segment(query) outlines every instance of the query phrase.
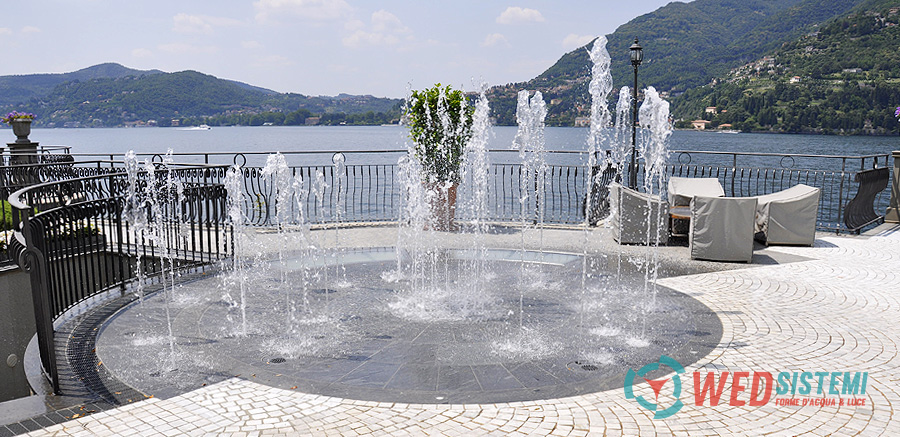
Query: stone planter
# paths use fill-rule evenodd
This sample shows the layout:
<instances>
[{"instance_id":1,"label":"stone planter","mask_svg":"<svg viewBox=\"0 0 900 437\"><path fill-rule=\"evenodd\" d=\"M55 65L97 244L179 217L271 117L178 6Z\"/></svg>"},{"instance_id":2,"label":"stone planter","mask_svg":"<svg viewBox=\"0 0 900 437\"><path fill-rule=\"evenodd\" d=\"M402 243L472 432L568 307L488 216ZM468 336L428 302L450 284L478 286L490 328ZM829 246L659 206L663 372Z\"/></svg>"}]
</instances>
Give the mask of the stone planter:
<instances>
[{"instance_id":1,"label":"stone planter","mask_svg":"<svg viewBox=\"0 0 900 437\"><path fill-rule=\"evenodd\" d=\"M442 231L455 231L458 229L454 223L456 206L457 192L457 184L453 183L448 187L444 187L439 183L433 183L431 184L426 184L427 197L432 216L431 226L433 230Z\"/></svg>"},{"instance_id":2,"label":"stone planter","mask_svg":"<svg viewBox=\"0 0 900 437\"><path fill-rule=\"evenodd\" d=\"M32 119L18 119L10 122L11 127L12 125L13 132L17 138L16 143L22 143L20 144L30 143L28 137L31 132Z\"/></svg>"}]
</instances>

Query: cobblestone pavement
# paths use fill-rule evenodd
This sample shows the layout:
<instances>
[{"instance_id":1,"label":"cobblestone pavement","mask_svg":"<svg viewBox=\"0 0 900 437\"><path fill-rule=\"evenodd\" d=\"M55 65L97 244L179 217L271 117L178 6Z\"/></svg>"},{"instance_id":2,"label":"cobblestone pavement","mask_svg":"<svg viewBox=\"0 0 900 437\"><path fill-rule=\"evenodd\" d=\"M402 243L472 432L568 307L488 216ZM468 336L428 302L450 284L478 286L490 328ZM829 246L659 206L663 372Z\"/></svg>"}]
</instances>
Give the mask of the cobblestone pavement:
<instances>
[{"instance_id":1,"label":"cobblestone pavement","mask_svg":"<svg viewBox=\"0 0 900 437\"><path fill-rule=\"evenodd\" d=\"M658 419L619 390L553 400L479 405L420 405L355 401L278 389L235 378L169 399L152 399L95 414L36 431L30 435L256 435L260 434L315 435L691 435L900 435L900 360L898 356L900 301L900 231L869 238L820 236L814 247L769 248L813 260L662 279L661 284L693 295L719 314L725 330L720 346L681 375L683 408L669 418ZM696 405L693 375L694 371L724 376L724 372L796 372L830 372L822 377L827 385L832 372L868 372L865 393L854 396L816 393L820 377L813 378L811 395L773 395L765 406L729 406L732 386L730 378L718 406ZM776 399L793 398L798 400L831 399L846 404L793 406L777 404ZM638 383L633 394L650 400L654 396L649 384ZM670 386L664 386L658 402L661 406L674 404ZM737 399L748 402L751 377L741 380L746 389ZM864 400L864 405L849 405L853 398Z\"/></svg>"}]
</instances>

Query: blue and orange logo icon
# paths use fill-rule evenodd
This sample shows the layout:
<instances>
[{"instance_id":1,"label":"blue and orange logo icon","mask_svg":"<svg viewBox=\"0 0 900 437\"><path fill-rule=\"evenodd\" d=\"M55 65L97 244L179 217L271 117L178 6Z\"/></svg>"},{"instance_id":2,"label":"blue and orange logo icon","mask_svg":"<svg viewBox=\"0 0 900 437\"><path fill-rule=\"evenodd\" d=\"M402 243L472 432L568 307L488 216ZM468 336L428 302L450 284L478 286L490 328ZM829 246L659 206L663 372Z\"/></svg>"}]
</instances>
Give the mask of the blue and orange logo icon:
<instances>
[{"instance_id":1,"label":"blue and orange logo icon","mask_svg":"<svg viewBox=\"0 0 900 437\"><path fill-rule=\"evenodd\" d=\"M627 399L637 399L638 404L650 411L654 412L654 419L663 419L671 416L680 410L684 405L680 398L682 385L681 380L679 375L685 372L684 368L675 360L667 356L662 355L657 363L651 363L644 366L637 371L629 369L626 375L624 385L625 394ZM647 400L642 396L635 396L633 390L634 381L636 376L647 382L651 387L655 395L655 402L651 402ZM659 409L658 400L659 394L663 388L671 378L674 386L673 391L673 397L677 399L674 404L664 409ZM648 373L659 370L662 364L677 372L669 378L652 380L645 378Z\"/></svg>"}]
</instances>

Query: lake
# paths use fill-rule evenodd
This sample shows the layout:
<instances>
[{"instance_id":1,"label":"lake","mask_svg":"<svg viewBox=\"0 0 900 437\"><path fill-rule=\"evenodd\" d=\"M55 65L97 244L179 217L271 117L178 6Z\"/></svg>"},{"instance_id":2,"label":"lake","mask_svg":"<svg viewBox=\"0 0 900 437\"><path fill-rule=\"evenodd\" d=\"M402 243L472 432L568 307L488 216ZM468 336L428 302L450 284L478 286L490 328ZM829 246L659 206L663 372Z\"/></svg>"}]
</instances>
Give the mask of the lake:
<instances>
[{"instance_id":1,"label":"lake","mask_svg":"<svg viewBox=\"0 0 900 437\"><path fill-rule=\"evenodd\" d=\"M255 153L277 151L322 151L326 153L289 158L290 164L330 164L331 154L336 151L368 151L405 149L406 128L398 126L302 126L298 127L214 127L209 130L191 130L172 128L35 129L29 138L44 145L68 145L79 159L94 159L116 155L120 156L129 150L147 154L164 153L170 148L179 153L228 153L228 157L211 158L214 163L231 163L233 153ZM819 155L858 155L887 154L900 148L900 137L832 136L704 132L694 131L674 131L669 150L814 154ZM547 150L566 151L585 151L588 128L548 127L545 132ZM395 164L399 154L355 154L347 153L347 164ZM511 149L516 126L495 126L490 143L490 149ZM551 158L551 163L582 163L583 155L566 154ZM690 158L695 165L700 158L705 163L731 163L731 156L714 159L693 154ZM493 153L492 162L517 162L517 153ZM763 165L756 160L741 159L739 165ZM672 154L670 162L686 161L689 157ZM260 164L264 157L251 158L249 164ZM806 167L813 164L795 162L794 167ZM183 156L179 161L194 162ZM858 169L858 163L848 169Z\"/></svg>"}]
</instances>

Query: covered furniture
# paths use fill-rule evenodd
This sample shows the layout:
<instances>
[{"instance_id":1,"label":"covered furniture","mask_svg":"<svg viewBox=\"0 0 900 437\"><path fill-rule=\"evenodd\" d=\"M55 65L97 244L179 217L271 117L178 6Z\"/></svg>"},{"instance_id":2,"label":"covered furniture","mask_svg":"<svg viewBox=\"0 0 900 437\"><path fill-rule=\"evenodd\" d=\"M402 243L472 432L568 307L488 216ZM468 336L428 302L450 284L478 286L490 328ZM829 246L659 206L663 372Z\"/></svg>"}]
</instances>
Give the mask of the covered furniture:
<instances>
[{"instance_id":1,"label":"covered furniture","mask_svg":"<svg viewBox=\"0 0 900 437\"><path fill-rule=\"evenodd\" d=\"M757 205L757 198L741 198L694 196L691 202L691 218L689 238L689 246L692 259L738 262L751 262L754 242L755 217Z\"/></svg>"},{"instance_id":2,"label":"covered furniture","mask_svg":"<svg viewBox=\"0 0 900 437\"><path fill-rule=\"evenodd\" d=\"M689 206L693 196L722 197L726 195L721 184L717 178L698 178L670 177L668 181L668 201L671 206Z\"/></svg>"},{"instance_id":3,"label":"covered furniture","mask_svg":"<svg viewBox=\"0 0 900 437\"><path fill-rule=\"evenodd\" d=\"M666 230L667 212L667 204L657 196L636 191L614 182L609 185L611 216L610 223L613 230L613 237L619 244L632 244L653 245L668 240L668 234Z\"/></svg>"},{"instance_id":4,"label":"covered furniture","mask_svg":"<svg viewBox=\"0 0 900 437\"><path fill-rule=\"evenodd\" d=\"M756 216L756 238L768 244L813 245L815 237L817 211L820 194L820 189L802 184L798 184L790 188L778 192L757 197L758 202Z\"/></svg>"}]
</instances>

